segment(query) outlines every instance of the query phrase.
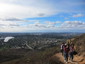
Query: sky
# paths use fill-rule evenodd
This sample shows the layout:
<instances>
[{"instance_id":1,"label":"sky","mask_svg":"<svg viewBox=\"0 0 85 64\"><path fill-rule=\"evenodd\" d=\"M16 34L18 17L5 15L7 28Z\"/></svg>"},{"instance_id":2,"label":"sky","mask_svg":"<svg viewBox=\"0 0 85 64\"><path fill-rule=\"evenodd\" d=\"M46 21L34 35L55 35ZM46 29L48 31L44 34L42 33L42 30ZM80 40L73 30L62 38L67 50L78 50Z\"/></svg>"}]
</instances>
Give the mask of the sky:
<instances>
[{"instance_id":1,"label":"sky","mask_svg":"<svg viewBox=\"0 0 85 64\"><path fill-rule=\"evenodd\" d=\"M85 0L0 0L0 32L85 32Z\"/></svg>"}]
</instances>

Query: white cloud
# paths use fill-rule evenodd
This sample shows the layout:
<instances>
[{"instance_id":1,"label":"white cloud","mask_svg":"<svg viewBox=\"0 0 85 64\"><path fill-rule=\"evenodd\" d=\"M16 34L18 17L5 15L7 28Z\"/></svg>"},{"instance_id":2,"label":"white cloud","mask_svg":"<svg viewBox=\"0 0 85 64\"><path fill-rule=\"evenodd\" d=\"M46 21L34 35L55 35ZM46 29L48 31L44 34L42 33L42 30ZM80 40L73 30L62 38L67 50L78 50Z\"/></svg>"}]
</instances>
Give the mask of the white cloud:
<instances>
[{"instance_id":1,"label":"white cloud","mask_svg":"<svg viewBox=\"0 0 85 64\"><path fill-rule=\"evenodd\" d=\"M68 28L73 29L78 28L76 29L81 28L83 27L81 26L85 27L85 22L77 21L66 21L60 25L62 26L60 27L66 28L70 29Z\"/></svg>"},{"instance_id":2,"label":"white cloud","mask_svg":"<svg viewBox=\"0 0 85 64\"><path fill-rule=\"evenodd\" d=\"M23 20L23 18L28 18L39 17L43 17L53 15L57 15L55 14L63 12L65 13L70 12L75 13L73 12L78 13L84 11L85 13L84 9L80 9L81 5L83 5L79 3L81 2L75 3L74 1L74 3L70 1L65 0L65 1L62 0L57 2L56 0L55 1L53 0L49 0L49 3L48 0L0 0L0 32L15 32L13 31L17 32L17 31L19 32L35 30L36 31L41 30L45 30L43 31L48 30L56 31L59 30L57 31L62 30L69 30L74 29L78 30L78 28L84 30L85 28L85 22L77 21L66 21L62 22L58 21L54 22L50 21L46 21L45 23L39 22L39 20ZM81 17L85 15L82 14L75 14L77 15L73 15L73 17ZM77 9L74 8L77 7ZM64 18L67 19L69 18ZM79 6L80 4L80 7Z\"/></svg>"},{"instance_id":3,"label":"white cloud","mask_svg":"<svg viewBox=\"0 0 85 64\"><path fill-rule=\"evenodd\" d=\"M77 11L75 8L74 10L75 5L74 7L73 2L65 0L65 1L62 0L57 2L56 0L54 1L55 0L51 1L53 0L49 0L49 3L48 0L0 0L0 17L10 18L8 17L15 18L27 18L40 17L53 15L61 12L74 12L83 11L85 11L81 9L80 11L80 9ZM77 15L80 16L81 16L81 14ZM77 4L77 6L79 5L81 4ZM75 2L74 4L76 4ZM74 17L76 17L75 15Z\"/></svg>"},{"instance_id":4,"label":"white cloud","mask_svg":"<svg viewBox=\"0 0 85 64\"><path fill-rule=\"evenodd\" d=\"M20 25L16 22L6 21L0 21L0 27L5 27L3 28L15 26L16 27Z\"/></svg>"},{"instance_id":5,"label":"white cloud","mask_svg":"<svg viewBox=\"0 0 85 64\"><path fill-rule=\"evenodd\" d=\"M47 8L44 8L32 6L27 6L14 4L4 3L0 3L0 9L1 7L0 12L0 17L5 18L29 18L34 17L47 16L51 15L55 13L55 10L51 10ZM41 16L41 14L42 14L42 15Z\"/></svg>"},{"instance_id":6,"label":"white cloud","mask_svg":"<svg viewBox=\"0 0 85 64\"><path fill-rule=\"evenodd\" d=\"M81 17L85 15L82 14L77 14L73 15L73 17Z\"/></svg>"},{"instance_id":7,"label":"white cloud","mask_svg":"<svg viewBox=\"0 0 85 64\"><path fill-rule=\"evenodd\" d=\"M5 22L0 21L0 26L1 24L0 31L1 32L24 32L37 31L77 31L81 30L81 31L85 30L85 22L77 21L68 21L60 22L58 21L54 22L48 21L47 23L47 21L43 23L42 23L38 21L34 22L34 20L32 24L31 25L28 21L28 24L26 21L26 25L24 24L23 26L22 23L13 22L9 21L3 21ZM58 22L58 23L57 24L57 22Z\"/></svg>"}]
</instances>

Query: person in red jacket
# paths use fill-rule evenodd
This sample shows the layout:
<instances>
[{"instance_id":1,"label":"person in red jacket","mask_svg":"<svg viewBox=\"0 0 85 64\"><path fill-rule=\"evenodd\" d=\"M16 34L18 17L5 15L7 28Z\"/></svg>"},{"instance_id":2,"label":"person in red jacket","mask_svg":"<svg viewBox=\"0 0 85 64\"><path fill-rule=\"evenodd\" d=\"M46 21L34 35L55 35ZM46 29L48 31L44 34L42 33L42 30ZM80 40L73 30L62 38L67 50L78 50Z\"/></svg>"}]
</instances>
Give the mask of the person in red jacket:
<instances>
[{"instance_id":1,"label":"person in red jacket","mask_svg":"<svg viewBox=\"0 0 85 64\"><path fill-rule=\"evenodd\" d=\"M68 56L69 50L69 46L66 44L63 48L64 58L64 60L67 64L68 60Z\"/></svg>"}]
</instances>

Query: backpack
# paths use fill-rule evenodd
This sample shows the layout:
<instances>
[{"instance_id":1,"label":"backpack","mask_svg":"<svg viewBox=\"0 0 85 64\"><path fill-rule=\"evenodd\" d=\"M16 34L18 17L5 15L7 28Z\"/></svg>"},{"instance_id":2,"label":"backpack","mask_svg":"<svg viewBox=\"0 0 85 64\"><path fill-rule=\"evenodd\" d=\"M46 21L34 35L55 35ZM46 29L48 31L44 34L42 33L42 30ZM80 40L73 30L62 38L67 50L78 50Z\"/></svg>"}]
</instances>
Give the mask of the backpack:
<instances>
[{"instance_id":1,"label":"backpack","mask_svg":"<svg viewBox=\"0 0 85 64\"><path fill-rule=\"evenodd\" d=\"M64 46L66 45L62 44L61 46L61 50L59 51L63 52Z\"/></svg>"},{"instance_id":2,"label":"backpack","mask_svg":"<svg viewBox=\"0 0 85 64\"><path fill-rule=\"evenodd\" d=\"M65 46L63 43L61 46L62 51Z\"/></svg>"},{"instance_id":3,"label":"backpack","mask_svg":"<svg viewBox=\"0 0 85 64\"><path fill-rule=\"evenodd\" d=\"M73 51L73 55L79 54L75 51Z\"/></svg>"}]
</instances>

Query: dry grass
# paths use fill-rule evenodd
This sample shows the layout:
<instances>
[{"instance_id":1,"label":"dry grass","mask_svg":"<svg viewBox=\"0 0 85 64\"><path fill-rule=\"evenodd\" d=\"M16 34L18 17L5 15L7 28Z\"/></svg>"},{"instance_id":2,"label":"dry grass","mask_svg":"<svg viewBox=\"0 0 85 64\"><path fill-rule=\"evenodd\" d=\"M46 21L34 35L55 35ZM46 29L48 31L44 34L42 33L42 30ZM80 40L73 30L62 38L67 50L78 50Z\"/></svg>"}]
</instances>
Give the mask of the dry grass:
<instances>
[{"instance_id":1,"label":"dry grass","mask_svg":"<svg viewBox=\"0 0 85 64\"><path fill-rule=\"evenodd\" d=\"M7 60L1 61L0 59L1 63L0 64L46 64L50 63L51 64L56 64L54 63L59 64L60 62L57 58L56 62L52 60L54 59L51 59L51 55L52 57L55 53L59 52L59 50L57 46L56 47L46 48L46 49L41 51L40 49L40 51L36 50L36 52L34 49L34 51L20 50L12 50L6 51L8 50L3 51L3 54L1 54L9 57L7 58L10 58L9 60L5 58L3 58ZM11 56L11 55L15 55L12 59ZM19 55L20 55L20 57L16 57ZM12 54L12 52L13 52L13 53ZM15 58L14 59L14 57L15 57ZM1 57L1 59L2 59L2 58Z\"/></svg>"}]
</instances>

